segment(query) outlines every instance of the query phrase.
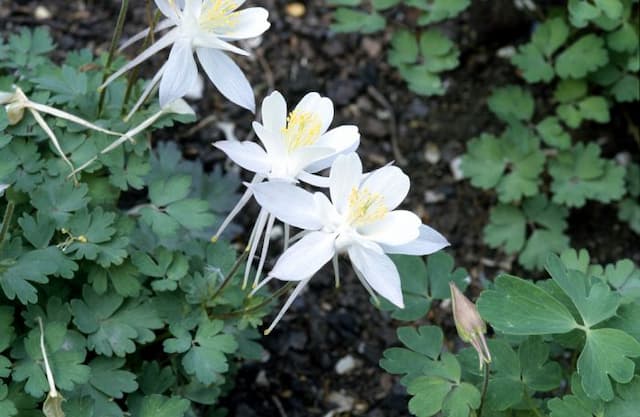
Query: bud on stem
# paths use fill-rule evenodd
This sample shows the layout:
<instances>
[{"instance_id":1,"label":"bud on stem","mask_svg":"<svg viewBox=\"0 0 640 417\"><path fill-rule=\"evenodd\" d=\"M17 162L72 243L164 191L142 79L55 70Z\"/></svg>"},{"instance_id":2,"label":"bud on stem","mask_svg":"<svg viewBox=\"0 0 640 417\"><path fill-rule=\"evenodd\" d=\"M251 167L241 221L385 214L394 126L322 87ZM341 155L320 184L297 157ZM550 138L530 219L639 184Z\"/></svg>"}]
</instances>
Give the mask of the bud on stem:
<instances>
[{"instance_id":1,"label":"bud on stem","mask_svg":"<svg viewBox=\"0 0 640 417\"><path fill-rule=\"evenodd\" d=\"M484 336L486 332L486 325L480 316L476 307L457 287L454 282L450 282L451 297L454 320L458 334L463 341L471 344L478 353L480 369L482 369L484 363L491 363L491 355Z\"/></svg>"}]
</instances>

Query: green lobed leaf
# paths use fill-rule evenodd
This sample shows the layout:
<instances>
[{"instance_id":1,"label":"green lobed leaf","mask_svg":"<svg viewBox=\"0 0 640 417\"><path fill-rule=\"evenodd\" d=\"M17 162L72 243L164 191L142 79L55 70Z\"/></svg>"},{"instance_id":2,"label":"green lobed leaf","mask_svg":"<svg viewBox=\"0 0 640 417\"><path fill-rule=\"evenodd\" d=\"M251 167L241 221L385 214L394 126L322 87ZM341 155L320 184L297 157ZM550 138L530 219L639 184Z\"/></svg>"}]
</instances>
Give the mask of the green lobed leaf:
<instances>
[{"instance_id":1,"label":"green lobed leaf","mask_svg":"<svg viewBox=\"0 0 640 417\"><path fill-rule=\"evenodd\" d=\"M175 396L167 397L155 394L153 394L139 399L132 404L131 411L132 417L184 417L190 407L190 402L183 398Z\"/></svg>"},{"instance_id":2,"label":"green lobed leaf","mask_svg":"<svg viewBox=\"0 0 640 417\"><path fill-rule=\"evenodd\" d=\"M605 404L605 416L628 417L635 417L640 407L640 377L636 375L630 383L626 384L616 384L616 395L613 401Z\"/></svg>"},{"instance_id":3,"label":"green lobed leaf","mask_svg":"<svg viewBox=\"0 0 640 417\"><path fill-rule=\"evenodd\" d=\"M222 321L217 320L215 321L205 321L199 326L193 341L191 349L183 356L182 363L184 368L188 374L193 375L202 383L206 385L213 383L218 375L228 370L228 364L226 355L235 352L238 347L236 340L232 335L221 333L224 325Z\"/></svg>"},{"instance_id":4,"label":"green lobed leaf","mask_svg":"<svg viewBox=\"0 0 640 417\"><path fill-rule=\"evenodd\" d=\"M554 255L550 255L547 260L546 265L546 269L558 286L569 296L579 312L585 326L590 328L615 315L621 301L620 296L616 293L610 290L609 286L601 280L592 280L583 273L579 271L566 268L558 256Z\"/></svg>"},{"instance_id":5,"label":"green lobed leaf","mask_svg":"<svg viewBox=\"0 0 640 417\"><path fill-rule=\"evenodd\" d=\"M532 283L513 276L501 275L495 279L495 289L483 291L477 302L478 309L483 318L489 322L494 328L507 334L526 335L538 335L569 332L578 325L571 314L563 304L558 301L546 291Z\"/></svg>"},{"instance_id":6,"label":"green lobed leaf","mask_svg":"<svg viewBox=\"0 0 640 417\"><path fill-rule=\"evenodd\" d=\"M94 350L99 354L109 357L113 355L123 357L128 353L134 352L136 348L134 342L145 343L152 341L155 336L151 330L161 328L163 324L153 304L147 301L133 299L125 304L122 296L109 292L99 295L86 285L83 289L83 300L74 299L70 302L74 318L73 321L80 331L87 335L87 345L89 349Z\"/></svg>"},{"instance_id":7,"label":"green lobed leaf","mask_svg":"<svg viewBox=\"0 0 640 417\"><path fill-rule=\"evenodd\" d=\"M138 389L138 385L136 381L136 375L128 371L120 369L125 364L125 360L120 358L107 358L100 356L90 362L91 374L89 382L93 387L110 397L115 398L123 398L124 393L129 393L134 392Z\"/></svg>"},{"instance_id":8,"label":"green lobed leaf","mask_svg":"<svg viewBox=\"0 0 640 417\"><path fill-rule=\"evenodd\" d=\"M491 111L502 120L507 122L521 120L523 121L530 120L533 115L534 109L534 101L530 92L519 86L513 85L499 88L494 91L488 100L488 105Z\"/></svg>"},{"instance_id":9,"label":"green lobed leaf","mask_svg":"<svg viewBox=\"0 0 640 417\"><path fill-rule=\"evenodd\" d=\"M624 193L624 178L625 172L624 167L619 166L612 161L608 161L600 157L600 147L593 142L586 145L578 143L569 151L561 152L549 165L549 172L553 179L551 187L554 194L553 199L554 203L564 204L571 207L582 207L588 198L606 202L620 198Z\"/></svg>"},{"instance_id":10,"label":"green lobed leaf","mask_svg":"<svg viewBox=\"0 0 640 417\"><path fill-rule=\"evenodd\" d=\"M432 301L450 298L449 282L453 281L463 292L468 285L468 274L466 270L461 268L454 268L454 259L448 254L442 251L433 254L428 257L426 266L420 257L404 255L393 255L392 259L398 270L402 284L404 304L404 308L398 308L386 300L382 300L381 308L393 311L392 317L398 320L411 321L416 320L423 316L429 311Z\"/></svg>"},{"instance_id":11,"label":"green lobed leaf","mask_svg":"<svg viewBox=\"0 0 640 417\"><path fill-rule=\"evenodd\" d=\"M0 285L6 297L10 300L17 298L24 304L33 303L37 302L38 298L37 289L30 283L33 282L43 284L49 282L49 276L57 275L66 278L72 278L74 273L78 268L77 264L69 259L56 246L51 246L44 249L38 249L26 252L9 263L4 265L0 264Z\"/></svg>"},{"instance_id":12,"label":"green lobed leaf","mask_svg":"<svg viewBox=\"0 0 640 417\"><path fill-rule=\"evenodd\" d=\"M594 34L588 34L583 36L573 43L558 56L555 65L556 72L560 78L581 78L607 64L608 60L608 54L603 39Z\"/></svg>"},{"instance_id":13,"label":"green lobed leaf","mask_svg":"<svg viewBox=\"0 0 640 417\"><path fill-rule=\"evenodd\" d=\"M418 20L418 24L423 25L428 25L455 17L467 8L471 4L471 0L435 0L431 1L421 0L409 0L407 3L424 11L420 16Z\"/></svg>"},{"instance_id":14,"label":"green lobed leaf","mask_svg":"<svg viewBox=\"0 0 640 417\"><path fill-rule=\"evenodd\" d=\"M365 34L374 33L384 29L386 22L383 16L375 12L369 13L357 10L341 7L335 11L334 15L335 23L331 24L331 29L336 32L359 32Z\"/></svg>"},{"instance_id":15,"label":"green lobed leaf","mask_svg":"<svg viewBox=\"0 0 640 417\"><path fill-rule=\"evenodd\" d=\"M585 392L590 398L601 399L605 401L611 401L614 397L614 393L610 378L621 383L629 383L634 376L635 363L631 358L640 357L640 343L630 335L620 330L614 329L601 328L588 330L585 346L578 359L577 366L578 373L581 378L581 383Z\"/></svg>"},{"instance_id":16,"label":"green lobed leaf","mask_svg":"<svg viewBox=\"0 0 640 417\"><path fill-rule=\"evenodd\" d=\"M571 379L571 388L572 394L566 395L561 398L559 397L551 399L548 403L549 410L551 411L551 417L590 417L602 415L603 411L603 405L601 401L590 399L584 392L580 384L580 380L577 374L574 374Z\"/></svg>"}]
</instances>

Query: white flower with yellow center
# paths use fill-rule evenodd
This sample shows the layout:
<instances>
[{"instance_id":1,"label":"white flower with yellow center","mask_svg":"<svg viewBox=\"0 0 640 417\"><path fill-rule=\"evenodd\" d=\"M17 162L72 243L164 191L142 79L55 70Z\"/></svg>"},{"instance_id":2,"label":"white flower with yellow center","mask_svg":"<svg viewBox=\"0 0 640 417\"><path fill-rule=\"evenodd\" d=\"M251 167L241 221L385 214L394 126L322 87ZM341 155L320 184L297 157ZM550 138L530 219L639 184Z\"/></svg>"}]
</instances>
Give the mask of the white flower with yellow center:
<instances>
[{"instance_id":1,"label":"white flower with yellow center","mask_svg":"<svg viewBox=\"0 0 640 417\"><path fill-rule=\"evenodd\" d=\"M338 155L352 152L358 147L360 135L356 126L348 125L341 126L328 130L333 119L334 109L331 100L314 92L306 94L292 111L288 114L286 101L280 93L276 91L264 99L261 110L262 114L262 124L254 121L253 128L263 146L251 141L244 142L229 140L215 142L214 146L226 153L232 160L242 167L256 174L251 184L256 184L265 180L295 183L302 181L318 186L328 186L328 180L314 174L319 171L328 168ZM251 234L248 246L250 252L245 274L245 286L254 256L264 232L262 251L254 283L258 283L267 253L270 233L276 218L265 210L261 210ZM253 192L250 186L223 222L213 239L215 241L226 227L249 200ZM285 224L285 243L288 236L288 228Z\"/></svg>"},{"instance_id":2,"label":"white flower with yellow center","mask_svg":"<svg viewBox=\"0 0 640 417\"><path fill-rule=\"evenodd\" d=\"M337 254L344 253L348 254L356 274L375 300L375 291L400 308L404 306L399 274L394 264L386 254L426 255L437 251L449 245L446 239L433 229L423 224L417 215L405 210L395 210L409 192L410 179L396 166L387 166L363 175L361 161L355 153L338 157L332 165L329 180L330 199L322 192L310 193L287 182L270 182L250 185L256 199L261 206L282 221L306 231L303 237L281 256L261 286L272 278L299 282L272 325L267 329L267 333L272 329L311 277L333 257L337 283L340 277L337 267Z\"/></svg>"},{"instance_id":3,"label":"white flower with yellow center","mask_svg":"<svg viewBox=\"0 0 640 417\"><path fill-rule=\"evenodd\" d=\"M231 41L251 38L259 36L269 28L268 11L260 7L253 7L235 11L245 0L154 0L157 6L166 18L157 25L156 31L171 29L138 56L109 77L101 88L161 50L173 44L168 59L148 84L132 112L136 110L159 82L160 107L164 107L169 103L186 95L198 82L198 69L193 55L194 51L204 71L219 91L231 101L253 112L255 108L253 90L240 68L222 50L249 56L248 52L229 43ZM148 29L133 37L125 46L145 37Z\"/></svg>"}]
</instances>

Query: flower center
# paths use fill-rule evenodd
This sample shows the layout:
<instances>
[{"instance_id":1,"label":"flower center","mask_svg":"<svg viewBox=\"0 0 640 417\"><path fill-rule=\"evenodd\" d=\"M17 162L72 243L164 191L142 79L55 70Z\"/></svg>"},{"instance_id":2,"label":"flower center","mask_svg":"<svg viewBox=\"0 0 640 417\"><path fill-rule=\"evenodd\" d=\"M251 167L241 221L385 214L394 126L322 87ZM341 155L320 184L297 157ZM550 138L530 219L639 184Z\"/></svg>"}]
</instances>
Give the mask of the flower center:
<instances>
[{"instance_id":1,"label":"flower center","mask_svg":"<svg viewBox=\"0 0 640 417\"><path fill-rule=\"evenodd\" d=\"M202 12L199 21L201 27L208 29L212 29L235 26L236 21L236 17L234 13L232 13L238 6L237 2L233 0L211 0L204 3Z\"/></svg>"},{"instance_id":2,"label":"flower center","mask_svg":"<svg viewBox=\"0 0 640 417\"><path fill-rule=\"evenodd\" d=\"M348 203L348 209L347 222L352 225L357 226L363 226L382 219L389 210L384 203L384 197L378 193L372 192L365 188L359 189L353 187L349 196Z\"/></svg>"},{"instance_id":3,"label":"flower center","mask_svg":"<svg viewBox=\"0 0 640 417\"><path fill-rule=\"evenodd\" d=\"M300 148L314 144L319 139L322 124L320 118L316 113L294 110L288 115L286 127L281 131L285 138L285 142L288 152L292 152Z\"/></svg>"}]
</instances>

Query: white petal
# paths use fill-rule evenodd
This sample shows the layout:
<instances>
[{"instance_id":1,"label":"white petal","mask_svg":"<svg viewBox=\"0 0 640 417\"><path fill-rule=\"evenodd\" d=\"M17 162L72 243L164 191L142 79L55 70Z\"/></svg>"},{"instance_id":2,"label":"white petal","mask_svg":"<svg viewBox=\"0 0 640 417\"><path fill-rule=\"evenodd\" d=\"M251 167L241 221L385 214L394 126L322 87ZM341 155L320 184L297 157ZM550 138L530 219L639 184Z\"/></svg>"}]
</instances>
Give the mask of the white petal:
<instances>
[{"instance_id":1,"label":"white petal","mask_svg":"<svg viewBox=\"0 0 640 417\"><path fill-rule=\"evenodd\" d=\"M185 115L190 115L195 116L195 112L191 106L183 99L177 99L168 103L168 105L163 108L164 111L176 114Z\"/></svg>"},{"instance_id":2,"label":"white petal","mask_svg":"<svg viewBox=\"0 0 640 417\"><path fill-rule=\"evenodd\" d=\"M335 155L316 162L306 169L310 172L316 172L326 168L330 167L338 154L345 154L353 152L357 149L360 143L360 135L357 127L355 126L346 125L335 128L322 135L315 144L317 146L327 146L335 149Z\"/></svg>"},{"instance_id":3,"label":"white petal","mask_svg":"<svg viewBox=\"0 0 640 417\"><path fill-rule=\"evenodd\" d=\"M274 91L263 100L261 108L262 118L262 123L265 129L272 132L281 132L286 127L287 109L287 105L285 100L281 93Z\"/></svg>"},{"instance_id":4,"label":"white petal","mask_svg":"<svg viewBox=\"0 0 640 417\"><path fill-rule=\"evenodd\" d=\"M268 154L271 159L272 163L280 163L285 159L286 153L286 149L280 135L271 130L266 129L264 125L254 121L252 126L257 136L264 146Z\"/></svg>"},{"instance_id":5,"label":"white petal","mask_svg":"<svg viewBox=\"0 0 640 417\"><path fill-rule=\"evenodd\" d=\"M427 255L438 251L450 245L446 238L430 227L425 225L420 225L419 234L418 238L405 244L395 246L387 245L382 245L385 252L390 254L423 255Z\"/></svg>"},{"instance_id":6,"label":"white petal","mask_svg":"<svg viewBox=\"0 0 640 417\"><path fill-rule=\"evenodd\" d=\"M333 103L328 97L321 97L317 92L312 92L305 95L298 104L295 109L304 112L310 112L315 113L321 118L321 126L320 133L322 134L326 132L333 119L334 113Z\"/></svg>"},{"instance_id":7,"label":"white petal","mask_svg":"<svg viewBox=\"0 0 640 417\"><path fill-rule=\"evenodd\" d=\"M158 8L162 13L164 15L168 18L174 21L178 21L179 19L175 6L172 6L170 0L154 0Z\"/></svg>"},{"instance_id":8,"label":"white petal","mask_svg":"<svg viewBox=\"0 0 640 417\"><path fill-rule=\"evenodd\" d=\"M298 149L289 155L288 162L289 165L287 171L289 175L295 178L298 174L308 166L316 161L323 159L334 153L333 149L326 147L306 146Z\"/></svg>"},{"instance_id":9,"label":"white petal","mask_svg":"<svg viewBox=\"0 0 640 417\"><path fill-rule=\"evenodd\" d=\"M200 16L202 8L203 2L203 0L184 0L184 6L183 9L182 7L183 13L188 14L191 16L197 17Z\"/></svg>"},{"instance_id":10,"label":"white petal","mask_svg":"<svg viewBox=\"0 0 640 417\"><path fill-rule=\"evenodd\" d=\"M142 52L137 57L130 61L109 77L99 88L105 88L110 83L121 75L148 59L156 53L174 43L178 38L178 33L177 29L172 29L161 38Z\"/></svg>"},{"instance_id":11,"label":"white petal","mask_svg":"<svg viewBox=\"0 0 640 417\"><path fill-rule=\"evenodd\" d=\"M366 188L370 191L380 194L384 197L384 203L388 210L392 210L398 206L404 199L409 191L410 183L409 177L399 168L394 166L385 166L371 173L363 182L360 188Z\"/></svg>"},{"instance_id":12,"label":"white petal","mask_svg":"<svg viewBox=\"0 0 640 417\"><path fill-rule=\"evenodd\" d=\"M397 210L386 214L382 219L373 223L359 228L358 232L366 238L381 244L394 245L399 245L407 243L416 239L419 235L419 229L421 225L421 221L419 217L410 211L402 210Z\"/></svg>"},{"instance_id":13,"label":"white petal","mask_svg":"<svg viewBox=\"0 0 640 417\"><path fill-rule=\"evenodd\" d=\"M261 206L274 215L280 220L284 222L299 228L309 230L315 230L320 229L323 225L323 219L318 216L318 211L313 194L291 184L279 181L270 181L250 186L254 193L255 198Z\"/></svg>"},{"instance_id":14,"label":"white petal","mask_svg":"<svg viewBox=\"0 0 640 417\"><path fill-rule=\"evenodd\" d=\"M120 46L118 50L121 51L125 49L134 43L147 37L149 32L149 28L139 32L127 40ZM176 25L176 21L169 19L164 19L156 24L153 32L155 33Z\"/></svg>"},{"instance_id":15,"label":"white petal","mask_svg":"<svg viewBox=\"0 0 640 417\"><path fill-rule=\"evenodd\" d=\"M193 43L194 47L211 48L218 49L235 53L241 55L249 57L250 53L230 43L220 39L218 36L212 33L204 32L201 31L197 33L193 39Z\"/></svg>"},{"instance_id":16,"label":"white petal","mask_svg":"<svg viewBox=\"0 0 640 417\"><path fill-rule=\"evenodd\" d=\"M251 86L239 67L226 55L222 52L214 49L198 48L196 49L199 60L208 76L213 83L220 92L231 101L255 113L255 100Z\"/></svg>"},{"instance_id":17,"label":"white petal","mask_svg":"<svg viewBox=\"0 0 640 417\"><path fill-rule=\"evenodd\" d=\"M295 299L302 291L305 288L311 277L310 277L305 280L299 282L294 289L281 309L278 313L275 318L271 324L264 332L265 336L271 333L271 332L281 319L289 308Z\"/></svg>"},{"instance_id":18,"label":"white petal","mask_svg":"<svg viewBox=\"0 0 640 417\"><path fill-rule=\"evenodd\" d=\"M349 257L354 265L362 274L364 278L375 291L400 308L404 308L403 298L399 274L396 267L389 257L383 254L379 254L369 249L364 248L359 245L351 245L348 250Z\"/></svg>"},{"instance_id":19,"label":"white petal","mask_svg":"<svg viewBox=\"0 0 640 417\"><path fill-rule=\"evenodd\" d=\"M158 71L150 81L146 85L141 95L136 102L127 115L124 120L126 122L131 118L144 103L147 98L160 81L166 66L166 62Z\"/></svg>"},{"instance_id":20,"label":"white petal","mask_svg":"<svg viewBox=\"0 0 640 417\"><path fill-rule=\"evenodd\" d=\"M328 188L330 183L328 177L308 173L308 172L304 170L299 173L298 178L301 181L319 188Z\"/></svg>"},{"instance_id":21,"label":"white petal","mask_svg":"<svg viewBox=\"0 0 640 417\"><path fill-rule=\"evenodd\" d=\"M212 144L217 148L223 151L229 158L242 167L250 171L260 174L264 174L268 173L270 169L270 165L265 152L259 145L253 142L245 141L246 142L228 141L219 141Z\"/></svg>"},{"instance_id":22,"label":"white petal","mask_svg":"<svg viewBox=\"0 0 640 417\"><path fill-rule=\"evenodd\" d=\"M300 281L312 276L333 257L335 250L334 246L335 238L335 234L317 231L309 233L298 242L289 248L278 260L269 275L281 280L290 281Z\"/></svg>"},{"instance_id":23,"label":"white petal","mask_svg":"<svg viewBox=\"0 0 640 417\"><path fill-rule=\"evenodd\" d=\"M330 184L330 192L331 200L339 212L345 213L347 209L349 196L353 188L357 188L362 178L362 165L359 156L354 153L349 153L351 154L338 156L332 165L329 178Z\"/></svg>"},{"instance_id":24,"label":"white petal","mask_svg":"<svg viewBox=\"0 0 640 417\"><path fill-rule=\"evenodd\" d=\"M271 26L267 19L269 14L267 10L261 7L251 7L231 14L229 17L233 22L231 26L227 27L225 31L220 33L221 38L229 40L246 39L259 36L267 30Z\"/></svg>"},{"instance_id":25,"label":"white petal","mask_svg":"<svg viewBox=\"0 0 640 417\"><path fill-rule=\"evenodd\" d=\"M164 69L159 89L160 106L163 107L177 99L182 98L197 81L198 75L197 65L194 59L189 39L183 39L176 42L172 48Z\"/></svg>"}]
</instances>

